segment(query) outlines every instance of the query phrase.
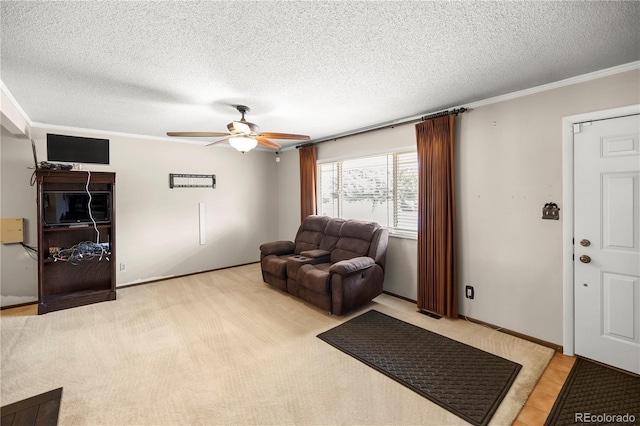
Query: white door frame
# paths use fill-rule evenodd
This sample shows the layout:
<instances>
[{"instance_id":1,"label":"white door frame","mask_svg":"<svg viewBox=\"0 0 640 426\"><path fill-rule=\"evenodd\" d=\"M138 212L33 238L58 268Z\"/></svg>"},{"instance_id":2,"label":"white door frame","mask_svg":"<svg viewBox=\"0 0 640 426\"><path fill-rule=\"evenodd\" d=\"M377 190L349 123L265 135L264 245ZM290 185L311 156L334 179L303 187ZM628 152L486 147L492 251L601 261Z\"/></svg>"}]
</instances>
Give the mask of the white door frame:
<instances>
[{"instance_id":1,"label":"white door frame","mask_svg":"<svg viewBox=\"0 0 640 426\"><path fill-rule=\"evenodd\" d=\"M574 338L575 334L574 311L574 245L573 241L574 235L574 156L573 125L581 122L599 120L612 118L640 113L640 104L562 117L562 144L563 194L562 200L563 218L563 353L570 356L574 356Z\"/></svg>"}]
</instances>

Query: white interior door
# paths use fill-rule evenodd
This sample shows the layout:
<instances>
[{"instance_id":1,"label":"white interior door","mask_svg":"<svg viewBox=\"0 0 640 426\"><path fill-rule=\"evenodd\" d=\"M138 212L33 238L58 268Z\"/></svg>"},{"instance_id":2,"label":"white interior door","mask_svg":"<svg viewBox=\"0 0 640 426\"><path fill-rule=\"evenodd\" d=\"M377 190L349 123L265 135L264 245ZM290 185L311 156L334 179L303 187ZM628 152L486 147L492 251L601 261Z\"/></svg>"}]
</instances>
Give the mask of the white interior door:
<instances>
[{"instance_id":1,"label":"white interior door","mask_svg":"<svg viewBox=\"0 0 640 426\"><path fill-rule=\"evenodd\" d=\"M640 375L640 147L640 115L631 116L574 125L574 234L575 353Z\"/></svg>"}]
</instances>

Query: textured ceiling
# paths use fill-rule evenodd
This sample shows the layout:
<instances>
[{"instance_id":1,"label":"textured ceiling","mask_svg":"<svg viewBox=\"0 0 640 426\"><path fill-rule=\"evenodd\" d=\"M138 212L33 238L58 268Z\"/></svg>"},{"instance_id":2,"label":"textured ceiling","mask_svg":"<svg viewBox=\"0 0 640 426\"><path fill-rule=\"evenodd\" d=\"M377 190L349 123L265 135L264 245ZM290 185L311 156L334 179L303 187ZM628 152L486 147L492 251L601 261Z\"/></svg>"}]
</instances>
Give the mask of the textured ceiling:
<instances>
[{"instance_id":1,"label":"textured ceiling","mask_svg":"<svg viewBox=\"0 0 640 426\"><path fill-rule=\"evenodd\" d=\"M246 119L260 125L262 131L309 134L314 140L406 117L411 117L640 60L640 2L468 2L319 2L276 2L12 1L1 1L1 80L33 122L161 137L168 131L226 131L226 124L240 116L232 105L243 104L252 107Z\"/></svg>"}]
</instances>

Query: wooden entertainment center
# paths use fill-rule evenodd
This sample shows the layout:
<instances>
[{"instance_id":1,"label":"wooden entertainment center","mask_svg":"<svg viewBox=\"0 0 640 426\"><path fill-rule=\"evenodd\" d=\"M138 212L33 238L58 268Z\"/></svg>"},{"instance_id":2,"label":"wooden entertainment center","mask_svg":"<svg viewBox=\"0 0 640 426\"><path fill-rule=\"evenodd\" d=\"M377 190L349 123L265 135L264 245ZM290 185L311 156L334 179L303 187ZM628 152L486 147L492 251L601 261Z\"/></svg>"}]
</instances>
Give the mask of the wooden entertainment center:
<instances>
[{"instance_id":1,"label":"wooden entertainment center","mask_svg":"<svg viewBox=\"0 0 640 426\"><path fill-rule=\"evenodd\" d=\"M104 172L55 170L38 169L36 173L37 190L38 252L38 314L99 302L116 299L115 222L115 173ZM75 218L64 218L60 216L61 207L53 205L54 198L67 201L71 198L91 200L90 207L80 206ZM79 255L72 257L61 256L60 253L69 253L78 247L98 247L102 250L96 255L82 256L82 250L73 251Z\"/></svg>"}]
</instances>

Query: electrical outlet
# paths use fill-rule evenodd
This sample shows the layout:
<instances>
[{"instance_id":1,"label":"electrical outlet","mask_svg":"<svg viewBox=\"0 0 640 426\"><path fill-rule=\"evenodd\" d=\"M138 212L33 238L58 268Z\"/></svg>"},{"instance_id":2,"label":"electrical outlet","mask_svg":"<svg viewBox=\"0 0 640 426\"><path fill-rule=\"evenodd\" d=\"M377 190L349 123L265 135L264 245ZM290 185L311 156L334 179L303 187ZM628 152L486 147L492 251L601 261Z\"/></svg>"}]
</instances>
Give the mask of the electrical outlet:
<instances>
[{"instance_id":1,"label":"electrical outlet","mask_svg":"<svg viewBox=\"0 0 640 426\"><path fill-rule=\"evenodd\" d=\"M468 284L465 288L465 294L466 298L470 299L474 299L474 290L473 286L468 286Z\"/></svg>"},{"instance_id":2,"label":"electrical outlet","mask_svg":"<svg viewBox=\"0 0 640 426\"><path fill-rule=\"evenodd\" d=\"M126 263L121 263L120 262L119 269L121 272L125 272L127 270L127 266Z\"/></svg>"}]
</instances>

